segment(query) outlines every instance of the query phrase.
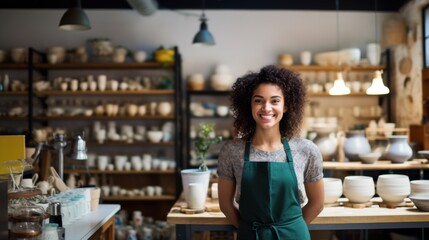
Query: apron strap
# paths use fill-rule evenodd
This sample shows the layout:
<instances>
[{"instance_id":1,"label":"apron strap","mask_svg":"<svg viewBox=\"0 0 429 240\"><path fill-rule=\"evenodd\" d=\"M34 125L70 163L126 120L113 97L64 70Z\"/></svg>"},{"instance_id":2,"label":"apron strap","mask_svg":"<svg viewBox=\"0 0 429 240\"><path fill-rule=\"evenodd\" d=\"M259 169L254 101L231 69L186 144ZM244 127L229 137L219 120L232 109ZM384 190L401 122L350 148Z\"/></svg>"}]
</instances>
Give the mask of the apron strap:
<instances>
[{"instance_id":1,"label":"apron strap","mask_svg":"<svg viewBox=\"0 0 429 240\"><path fill-rule=\"evenodd\" d=\"M249 161L250 151L250 143L251 145L250 141L246 141L245 150L244 156L244 160L245 162L249 162L250 160Z\"/></svg>"},{"instance_id":2,"label":"apron strap","mask_svg":"<svg viewBox=\"0 0 429 240\"><path fill-rule=\"evenodd\" d=\"M277 240L280 240L279 234L277 228L278 226L282 226L284 224L269 223L271 224L264 224L257 222L253 222L252 225L252 230L256 231L255 232L255 236L256 240L259 240L259 233L258 231L262 228L270 228L273 233L276 237Z\"/></svg>"},{"instance_id":3,"label":"apron strap","mask_svg":"<svg viewBox=\"0 0 429 240\"><path fill-rule=\"evenodd\" d=\"M287 162L293 162L293 160L290 147L288 141L284 138L283 137L282 141L284 148L287 158L287 160L286 158Z\"/></svg>"}]
</instances>

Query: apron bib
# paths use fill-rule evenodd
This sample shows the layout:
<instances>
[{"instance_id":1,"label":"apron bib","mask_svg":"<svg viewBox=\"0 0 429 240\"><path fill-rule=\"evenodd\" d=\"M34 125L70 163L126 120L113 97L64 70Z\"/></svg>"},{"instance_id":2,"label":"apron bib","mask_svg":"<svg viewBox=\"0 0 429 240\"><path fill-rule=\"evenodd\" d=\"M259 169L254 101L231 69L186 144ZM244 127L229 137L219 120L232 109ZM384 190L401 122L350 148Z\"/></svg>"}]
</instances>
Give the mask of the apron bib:
<instances>
[{"instance_id":1,"label":"apron bib","mask_svg":"<svg viewBox=\"0 0 429 240\"><path fill-rule=\"evenodd\" d=\"M246 142L243 170L241 184L241 194L239 204L240 221L238 231L238 239L249 240L253 239L260 240L270 240L274 239L285 240L310 240L309 230L302 216L302 211L299 200L297 179L295 173L291 151L287 139L282 140L287 159L287 162L257 162L249 160L250 148L250 142Z\"/></svg>"}]
</instances>

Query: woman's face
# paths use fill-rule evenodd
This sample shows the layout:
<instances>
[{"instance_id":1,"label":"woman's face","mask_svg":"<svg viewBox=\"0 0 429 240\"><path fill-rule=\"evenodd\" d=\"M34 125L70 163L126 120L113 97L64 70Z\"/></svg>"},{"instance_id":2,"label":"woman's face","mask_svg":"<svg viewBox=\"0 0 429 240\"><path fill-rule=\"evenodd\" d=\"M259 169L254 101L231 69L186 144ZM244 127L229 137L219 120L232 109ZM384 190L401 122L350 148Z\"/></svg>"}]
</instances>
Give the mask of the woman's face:
<instances>
[{"instance_id":1,"label":"woman's face","mask_svg":"<svg viewBox=\"0 0 429 240\"><path fill-rule=\"evenodd\" d=\"M282 90L277 85L264 83L259 85L254 91L251 99L251 103L252 115L256 123L257 127L260 127L264 129L267 129L275 127L279 127L279 123L287 109L285 106L285 102Z\"/></svg>"}]
</instances>

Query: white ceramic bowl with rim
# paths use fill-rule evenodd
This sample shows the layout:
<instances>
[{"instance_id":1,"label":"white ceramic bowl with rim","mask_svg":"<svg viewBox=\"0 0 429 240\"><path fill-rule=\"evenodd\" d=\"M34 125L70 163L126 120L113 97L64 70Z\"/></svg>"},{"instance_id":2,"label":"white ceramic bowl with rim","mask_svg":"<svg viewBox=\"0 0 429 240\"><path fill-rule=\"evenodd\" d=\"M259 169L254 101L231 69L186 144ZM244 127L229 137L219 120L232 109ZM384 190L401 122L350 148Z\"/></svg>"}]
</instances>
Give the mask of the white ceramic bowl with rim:
<instances>
[{"instance_id":1,"label":"white ceramic bowl with rim","mask_svg":"<svg viewBox=\"0 0 429 240\"><path fill-rule=\"evenodd\" d=\"M376 186L377 188L377 194L382 198L385 203L396 204L403 202L404 198L410 195L410 183L408 175L396 174L383 174L378 177Z\"/></svg>"},{"instance_id":2,"label":"white ceramic bowl with rim","mask_svg":"<svg viewBox=\"0 0 429 240\"><path fill-rule=\"evenodd\" d=\"M160 131L151 130L147 132L147 136L150 142L154 143L158 143L161 142L161 141L163 137L163 133L164 132Z\"/></svg>"},{"instance_id":3,"label":"white ceramic bowl with rim","mask_svg":"<svg viewBox=\"0 0 429 240\"><path fill-rule=\"evenodd\" d=\"M419 210L422 211L428 212L429 210L429 194L424 194L426 195L411 196L409 197L410 199Z\"/></svg>"},{"instance_id":4,"label":"white ceramic bowl with rim","mask_svg":"<svg viewBox=\"0 0 429 240\"><path fill-rule=\"evenodd\" d=\"M323 178L324 184L324 203L326 204L330 204L335 203L338 199L343 193L343 191L342 180L338 178Z\"/></svg>"},{"instance_id":5,"label":"white ceramic bowl with rim","mask_svg":"<svg viewBox=\"0 0 429 240\"><path fill-rule=\"evenodd\" d=\"M343 188L343 192L350 202L355 203L365 203L371 200L371 198L375 195L375 191L374 182L372 178L373 177L363 176L346 176L344 179Z\"/></svg>"},{"instance_id":6,"label":"white ceramic bowl with rim","mask_svg":"<svg viewBox=\"0 0 429 240\"><path fill-rule=\"evenodd\" d=\"M376 162L381 156L381 153L379 152L372 152L368 153L362 153L358 154L359 160L360 158L362 162L366 164L372 164Z\"/></svg>"},{"instance_id":7,"label":"white ceramic bowl with rim","mask_svg":"<svg viewBox=\"0 0 429 240\"><path fill-rule=\"evenodd\" d=\"M414 180L410 182L411 191L410 195L416 196L417 195L424 195L429 194L429 180Z\"/></svg>"}]
</instances>

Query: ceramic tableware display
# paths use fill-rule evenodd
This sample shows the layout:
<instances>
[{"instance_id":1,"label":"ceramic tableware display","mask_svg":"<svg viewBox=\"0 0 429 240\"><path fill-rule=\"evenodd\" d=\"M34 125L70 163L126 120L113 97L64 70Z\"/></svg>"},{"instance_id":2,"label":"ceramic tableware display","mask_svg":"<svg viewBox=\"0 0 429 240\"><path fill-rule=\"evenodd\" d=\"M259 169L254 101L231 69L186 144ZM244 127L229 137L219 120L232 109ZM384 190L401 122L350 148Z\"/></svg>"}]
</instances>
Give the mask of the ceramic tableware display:
<instances>
[{"instance_id":1,"label":"ceramic tableware display","mask_svg":"<svg viewBox=\"0 0 429 240\"><path fill-rule=\"evenodd\" d=\"M343 191L344 195L348 198L349 202L356 203L366 203L370 201L371 199L375 194L375 189L374 182L372 178L373 177L363 176L347 176L344 178L343 187Z\"/></svg>"},{"instance_id":2,"label":"ceramic tableware display","mask_svg":"<svg viewBox=\"0 0 429 240\"><path fill-rule=\"evenodd\" d=\"M378 176L377 183L377 193L383 200L383 202L391 204L397 204L403 202L404 198L410 195L410 183L408 175L394 174L384 174Z\"/></svg>"},{"instance_id":3,"label":"ceramic tableware display","mask_svg":"<svg viewBox=\"0 0 429 240\"><path fill-rule=\"evenodd\" d=\"M230 90L232 85L234 82L234 78L231 74L229 69L226 65L220 64L216 66L214 73L211 77L211 86L214 90L223 91Z\"/></svg>"},{"instance_id":4,"label":"ceramic tableware display","mask_svg":"<svg viewBox=\"0 0 429 240\"><path fill-rule=\"evenodd\" d=\"M372 164L376 162L381 156L382 154L379 152L372 152L368 153L364 153L358 154L358 156L362 162L363 163L368 164Z\"/></svg>"},{"instance_id":5,"label":"ceramic tableware display","mask_svg":"<svg viewBox=\"0 0 429 240\"><path fill-rule=\"evenodd\" d=\"M347 132L346 133L346 138L344 142L344 147L343 147L346 157L351 161L359 161L359 154L369 153L371 152L371 148L369 143L367 139L366 139L363 131L349 131Z\"/></svg>"},{"instance_id":6,"label":"ceramic tableware display","mask_svg":"<svg viewBox=\"0 0 429 240\"><path fill-rule=\"evenodd\" d=\"M385 156L387 159L392 161L392 163L403 163L411 158L413 154L412 148L409 146L408 141L408 136L406 135L394 135L390 137L389 138L389 143L387 146L385 150Z\"/></svg>"},{"instance_id":7,"label":"ceramic tableware display","mask_svg":"<svg viewBox=\"0 0 429 240\"><path fill-rule=\"evenodd\" d=\"M343 193L343 188L341 179L337 178L323 178L325 191L324 192L324 203L327 204L331 204L335 203L338 199Z\"/></svg>"},{"instance_id":8,"label":"ceramic tableware display","mask_svg":"<svg viewBox=\"0 0 429 240\"><path fill-rule=\"evenodd\" d=\"M410 182L411 191L410 196L427 195L429 194L429 180L414 180Z\"/></svg>"},{"instance_id":9,"label":"ceramic tableware display","mask_svg":"<svg viewBox=\"0 0 429 240\"><path fill-rule=\"evenodd\" d=\"M319 123L320 124L316 124L312 125L312 130L316 132L316 137L313 141L319 149L321 151L322 155L324 161L331 161L334 156L336 152L338 142L336 137L335 134L334 135L337 126L335 124L331 124Z\"/></svg>"},{"instance_id":10,"label":"ceramic tableware display","mask_svg":"<svg viewBox=\"0 0 429 240\"><path fill-rule=\"evenodd\" d=\"M413 195L409 197L410 199L420 211L429 212L429 194L423 194L421 195Z\"/></svg>"}]
</instances>

